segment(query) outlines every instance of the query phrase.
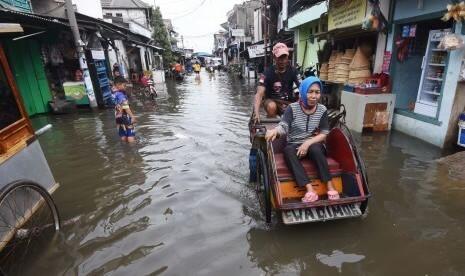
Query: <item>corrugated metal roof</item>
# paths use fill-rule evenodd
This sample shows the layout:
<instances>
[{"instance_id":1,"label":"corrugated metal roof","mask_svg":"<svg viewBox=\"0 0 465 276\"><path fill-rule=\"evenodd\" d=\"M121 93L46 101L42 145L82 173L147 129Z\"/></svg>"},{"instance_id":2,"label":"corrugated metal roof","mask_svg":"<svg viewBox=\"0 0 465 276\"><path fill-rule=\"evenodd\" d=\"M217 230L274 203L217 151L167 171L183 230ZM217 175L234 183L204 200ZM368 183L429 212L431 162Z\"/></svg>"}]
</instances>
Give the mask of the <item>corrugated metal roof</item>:
<instances>
[{"instance_id":1,"label":"corrugated metal roof","mask_svg":"<svg viewBox=\"0 0 465 276\"><path fill-rule=\"evenodd\" d=\"M130 8L132 9L137 8L141 8L146 9L151 7L151 6L140 0L101 0L101 4L103 8Z\"/></svg>"},{"instance_id":2,"label":"corrugated metal roof","mask_svg":"<svg viewBox=\"0 0 465 276\"><path fill-rule=\"evenodd\" d=\"M11 17L10 22L20 22L25 19L34 20L46 23L55 24L61 25L69 27L69 24L61 22L55 18L51 17L35 15L35 14L28 13L0 8L0 15L4 20L9 18L7 17L9 16Z\"/></svg>"}]
</instances>

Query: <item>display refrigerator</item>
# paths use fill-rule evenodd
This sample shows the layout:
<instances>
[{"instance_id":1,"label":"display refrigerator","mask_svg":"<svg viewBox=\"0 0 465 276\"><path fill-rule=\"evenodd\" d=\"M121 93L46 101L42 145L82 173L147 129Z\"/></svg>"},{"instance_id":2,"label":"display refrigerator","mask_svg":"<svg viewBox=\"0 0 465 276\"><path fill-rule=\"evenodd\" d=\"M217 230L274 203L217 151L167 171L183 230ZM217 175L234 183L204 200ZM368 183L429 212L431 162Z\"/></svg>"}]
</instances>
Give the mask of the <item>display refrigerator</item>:
<instances>
[{"instance_id":1,"label":"display refrigerator","mask_svg":"<svg viewBox=\"0 0 465 276\"><path fill-rule=\"evenodd\" d=\"M446 67L447 55L448 55L447 51L439 48L440 41L445 35L450 33L449 29L445 30L434 30L430 31L425 56L423 57L421 78L414 111L416 113L435 118L437 115L439 100L441 96L444 84L445 71Z\"/></svg>"}]
</instances>

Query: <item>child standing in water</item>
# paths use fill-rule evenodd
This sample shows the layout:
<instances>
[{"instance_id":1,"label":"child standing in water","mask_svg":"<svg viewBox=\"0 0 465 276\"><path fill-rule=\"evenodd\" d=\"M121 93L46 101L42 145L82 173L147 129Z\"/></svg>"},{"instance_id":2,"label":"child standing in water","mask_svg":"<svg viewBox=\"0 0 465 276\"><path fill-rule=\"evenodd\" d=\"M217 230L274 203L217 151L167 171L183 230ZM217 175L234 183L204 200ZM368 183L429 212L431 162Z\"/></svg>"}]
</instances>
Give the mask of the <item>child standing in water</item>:
<instances>
[{"instance_id":1,"label":"child standing in water","mask_svg":"<svg viewBox=\"0 0 465 276\"><path fill-rule=\"evenodd\" d=\"M128 99L125 90L127 81L122 77L117 77L114 81L114 85L116 89L114 94L115 104L115 114L117 127L119 135L122 141L131 143L135 141L135 133L134 124L136 121L135 117L131 109L130 110Z\"/></svg>"}]
</instances>

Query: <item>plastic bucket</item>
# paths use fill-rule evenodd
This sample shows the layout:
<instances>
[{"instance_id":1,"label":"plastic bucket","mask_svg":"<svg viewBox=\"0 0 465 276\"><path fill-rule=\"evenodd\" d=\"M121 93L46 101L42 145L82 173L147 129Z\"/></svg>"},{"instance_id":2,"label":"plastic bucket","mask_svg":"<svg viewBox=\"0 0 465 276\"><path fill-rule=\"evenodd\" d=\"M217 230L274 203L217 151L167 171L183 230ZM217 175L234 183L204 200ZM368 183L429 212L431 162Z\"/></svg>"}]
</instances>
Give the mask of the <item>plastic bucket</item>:
<instances>
[{"instance_id":1,"label":"plastic bucket","mask_svg":"<svg viewBox=\"0 0 465 276\"><path fill-rule=\"evenodd\" d=\"M459 122L458 125L459 129L458 136L457 144L463 147L465 147L465 113L462 113L459 118Z\"/></svg>"}]
</instances>

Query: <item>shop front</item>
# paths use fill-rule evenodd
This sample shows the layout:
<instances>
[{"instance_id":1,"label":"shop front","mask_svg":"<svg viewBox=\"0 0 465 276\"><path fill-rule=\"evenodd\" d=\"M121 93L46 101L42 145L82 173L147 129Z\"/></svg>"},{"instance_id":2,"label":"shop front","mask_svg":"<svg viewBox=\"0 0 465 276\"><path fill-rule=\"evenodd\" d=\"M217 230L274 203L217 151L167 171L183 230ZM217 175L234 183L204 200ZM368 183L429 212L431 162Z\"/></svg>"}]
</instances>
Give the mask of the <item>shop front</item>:
<instances>
[{"instance_id":1,"label":"shop front","mask_svg":"<svg viewBox=\"0 0 465 276\"><path fill-rule=\"evenodd\" d=\"M384 53L387 36L387 22L384 15L389 14L389 1L345 0L331 0L328 7L327 20L327 32L318 32L313 36L320 41L325 41L324 45L320 45L317 54L319 65L319 76L324 82L322 102L330 108L338 108L340 104L346 105L347 113L347 122L349 127L358 132L368 129L375 131L385 131L390 129L393 115L393 108L396 96L390 93L390 83L391 79L384 69L386 67ZM320 25L322 25L325 16L321 16Z\"/></svg>"},{"instance_id":2,"label":"shop front","mask_svg":"<svg viewBox=\"0 0 465 276\"><path fill-rule=\"evenodd\" d=\"M288 28L294 31L294 61L305 70L306 68L311 67L315 68L319 61L317 53L324 45L326 41L321 39L316 39L316 35L327 31L327 18L326 14L327 10L326 2L322 2L292 15L288 20Z\"/></svg>"},{"instance_id":3,"label":"shop front","mask_svg":"<svg viewBox=\"0 0 465 276\"><path fill-rule=\"evenodd\" d=\"M40 40L55 30L69 27L67 25L44 18L35 16L28 14L15 11L0 10L0 19L3 23L1 28L8 28L9 23L19 27L13 32L7 33L1 32L0 41L3 45L5 53L14 75L17 86L25 105L26 111L29 116L49 112L49 101L51 101L53 95L50 88L43 62Z\"/></svg>"},{"instance_id":4,"label":"shop front","mask_svg":"<svg viewBox=\"0 0 465 276\"><path fill-rule=\"evenodd\" d=\"M57 98L72 100L78 105L88 105L89 103L87 96L82 73L80 66L77 52L74 45L74 41L71 32L60 31L49 35L42 41L41 49L44 65L48 78L52 92Z\"/></svg>"},{"instance_id":5,"label":"shop front","mask_svg":"<svg viewBox=\"0 0 465 276\"><path fill-rule=\"evenodd\" d=\"M397 0L394 7L392 31L386 51L392 53L390 74L394 80L392 88L393 92L397 97L394 120L394 128L409 135L416 137L440 147L445 147L450 142L445 140L449 132L457 129L456 125L452 128L449 123L454 119L451 112L455 109L461 110L454 105L463 105L460 100L456 100L456 93L464 93L457 90L459 74L464 54L464 49L448 50L443 47L441 43L447 37L453 34L461 35L463 30L461 23L452 20L446 21L441 20L446 11L446 4L442 1L423 0L421 8L415 2L404 0Z\"/></svg>"}]
</instances>

